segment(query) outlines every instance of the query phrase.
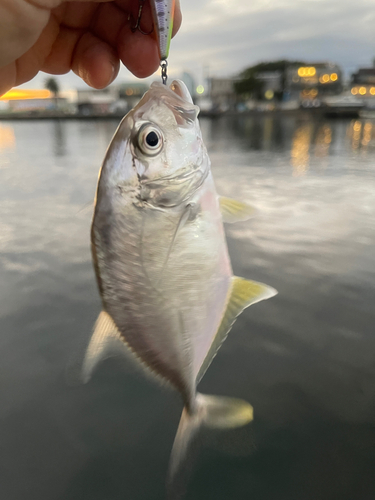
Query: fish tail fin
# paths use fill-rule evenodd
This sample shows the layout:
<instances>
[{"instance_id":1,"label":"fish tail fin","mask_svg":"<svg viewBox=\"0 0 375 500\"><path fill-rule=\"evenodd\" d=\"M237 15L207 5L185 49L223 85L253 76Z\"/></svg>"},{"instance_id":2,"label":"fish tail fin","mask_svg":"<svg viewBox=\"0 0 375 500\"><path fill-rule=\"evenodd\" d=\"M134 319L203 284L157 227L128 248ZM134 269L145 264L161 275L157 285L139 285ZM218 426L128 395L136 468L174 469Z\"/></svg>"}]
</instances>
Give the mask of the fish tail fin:
<instances>
[{"instance_id":1,"label":"fish tail fin","mask_svg":"<svg viewBox=\"0 0 375 500\"><path fill-rule=\"evenodd\" d=\"M168 486L169 498L175 500L182 497L184 493L182 490L186 487L187 477L182 477L186 472L186 465L191 465L188 459L191 443L201 427L206 427L216 429L231 429L248 424L253 418L253 409L251 405L245 401L237 398L221 397L201 394L197 392L196 401L196 407L194 413L189 413L186 407L183 410L179 425L172 449L169 466L168 477Z\"/></svg>"}]
</instances>

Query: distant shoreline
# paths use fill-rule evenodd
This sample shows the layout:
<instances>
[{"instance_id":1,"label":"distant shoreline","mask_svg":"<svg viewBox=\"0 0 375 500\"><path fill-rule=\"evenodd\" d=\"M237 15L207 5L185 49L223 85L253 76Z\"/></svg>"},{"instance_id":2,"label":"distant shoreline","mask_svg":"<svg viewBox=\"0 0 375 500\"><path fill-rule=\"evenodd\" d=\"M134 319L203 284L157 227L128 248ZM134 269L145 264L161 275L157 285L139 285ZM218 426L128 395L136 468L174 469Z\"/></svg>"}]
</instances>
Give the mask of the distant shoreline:
<instances>
[{"instance_id":1,"label":"distant shoreline","mask_svg":"<svg viewBox=\"0 0 375 500\"><path fill-rule=\"evenodd\" d=\"M306 118L313 116L318 117L331 117L354 118L359 116L359 113L343 109L312 108L304 109L299 108L289 110L285 109L263 110L229 111L225 112L205 111L201 111L199 116L206 118L216 118L238 116L258 116L262 115L273 116L289 116L293 117L298 116ZM42 120L77 120L81 121L98 120L120 120L126 115L122 114L94 114L90 115L57 113L43 113L17 112L15 113L0 113L0 121Z\"/></svg>"}]
</instances>

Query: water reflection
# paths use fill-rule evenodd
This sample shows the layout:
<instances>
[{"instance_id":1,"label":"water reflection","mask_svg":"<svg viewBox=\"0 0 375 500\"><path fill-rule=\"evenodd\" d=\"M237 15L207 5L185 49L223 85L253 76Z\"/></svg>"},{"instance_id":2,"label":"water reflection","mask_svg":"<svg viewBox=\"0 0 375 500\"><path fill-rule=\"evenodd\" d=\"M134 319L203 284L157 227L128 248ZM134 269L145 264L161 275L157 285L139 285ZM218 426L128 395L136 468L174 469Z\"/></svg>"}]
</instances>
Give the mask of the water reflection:
<instances>
[{"instance_id":1,"label":"water reflection","mask_svg":"<svg viewBox=\"0 0 375 500\"><path fill-rule=\"evenodd\" d=\"M312 135L313 129L313 124L309 122L302 125L298 127L293 136L292 142L291 155L291 165L293 166L295 175L299 175L305 173L308 168L309 164L310 154L309 154Z\"/></svg>"},{"instance_id":2,"label":"water reflection","mask_svg":"<svg viewBox=\"0 0 375 500\"><path fill-rule=\"evenodd\" d=\"M55 120L53 124L53 131L54 149L54 153L57 157L66 155L67 140L66 135L66 130L65 123L59 120Z\"/></svg>"},{"instance_id":3,"label":"water reflection","mask_svg":"<svg viewBox=\"0 0 375 500\"><path fill-rule=\"evenodd\" d=\"M277 116L243 116L234 118L218 119L214 121L201 120L203 133L208 146L214 152L223 148L229 151L243 150L274 153L279 152L284 163L286 153L289 152L289 162L294 175L303 175L311 168L322 170L328 163L322 160L330 156L339 156L342 151L352 150L354 153L360 150L364 152L375 146L375 130L373 121L364 119L350 120L329 120L322 118L312 120L302 116L288 116L284 117Z\"/></svg>"},{"instance_id":4,"label":"water reflection","mask_svg":"<svg viewBox=\"0 0 375 500\"><path fill-rule=\"evenodd\" d=\"M332 141L332 129L329 124L325 124L320 126L317 133L316 137L315 148L315 156L323 158L329 154L330 145Z\"/></svg>"},{"instance_id":5,"label":"water reflection","mask_svg":"<svg viewBox=\"0 0 375 500\"><path fill-rule=\"evenodd\" d=\"M16 140L13 127L9 125L1 125L0 123L0 152L1 150L10 149L15 149L16 144Z\"/></svg>"},{"instance_id":6,"label":"water reflection","mask_svg":"<svg viewBox=\"0 0 375 500\"><path fill-rule=\"evenodd\" d=\"M219 193L252 203L259 211L254 220L225 228L235 274L269 283L280 291L276 299L254 306L242 314L199 388L203 393L236 395L253 403L255 421L238 436L242 449L230 435L211 436L210 449L199 458L186 500L261 498L283 500L306 497L306 491L316 498L373 498L375 461L373 456L375 383L374 291L375 275L375 161L374 122L370 120L307 120L300 116L273 116L201 119L203 136L209 152ZM67 387L64 370L71 356L82 349L101 307L92 269L89 240L91 212L80 209L93 200L100 163L118 122L0 122L0 165L12 166L0 170L0 361L1 397L0 414L1 468L0 497L6 499L131 499L164 498L165 471L182 406L175 395L159 388L121 360L107 360L87 386Z\"/></svg>"},{"instance_id":7,"label":"water reflection","mask_svg":"<svg viewBox=\"0 0 375 500\"><path fill-rule=\"evenodd\" d=\"M362 146L367 146L370 142L372 138L372 130L373 124L368 122L364 124L364 130L362 142Z\"/></svg>"},{"instance_id":8,"label":"water reflection","mask_svg":"<svg viewBox=\"0 0 375 500\"><path fill-rule=\"evenodd\" d=\"M371 121L353 120L348 128L347 133L347 137L351 142L351 146L353 150L359 150L366 151L368 146L373 147L374 143L374 123Z\"/></svg>"}]
</instances>

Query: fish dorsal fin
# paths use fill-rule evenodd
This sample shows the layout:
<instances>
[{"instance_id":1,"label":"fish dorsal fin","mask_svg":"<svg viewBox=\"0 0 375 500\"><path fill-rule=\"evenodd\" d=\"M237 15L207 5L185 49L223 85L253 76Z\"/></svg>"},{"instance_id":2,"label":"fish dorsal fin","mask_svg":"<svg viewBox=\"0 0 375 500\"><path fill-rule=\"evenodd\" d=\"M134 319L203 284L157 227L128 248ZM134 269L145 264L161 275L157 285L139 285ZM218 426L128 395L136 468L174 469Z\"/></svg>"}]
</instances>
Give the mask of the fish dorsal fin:
<instances>
[{"instance_id":1,"label":"fish dorsal fin","mask_svg":"<svg viewBox=\"0 0 375 500\"><path fill-rule=\"evenodd\" d=\"M243 202L238 201L227 197L220 196L219 199L220 209L224 223L233 223L247 220L254 216L256 209L249 205Z\"/></svg>"},{"instance_id":2,"label":"fish dorsal fin","mask_svg":"<svg viewBox=\"0 0 375 500\"><path fill-rule=\"evenodd\" d=\"M202 364L197 376L197 384L198 384L215 356L220 347L226 338L237 316L246 308L255 303L272 297L277 294L276 290L269 286L261 283L234 276L232 279L232 284L226 309L216 335Z\"/></svg>"},{"instance_id":3,"label":"fish dorsal fin","mask_svg":"<svg viewBox=\"0 0 375 500\"><path fill-rule=\"evenodd\" d=\"M104 311L102 311L99 315L94 327L95 328L86 351L82 369L82 378L84 383L88 382L97 364L102 360L109 356L114 344L117 340L121 341L121 336L115 324L109 314Z\"/></svg>"}]
</instances>

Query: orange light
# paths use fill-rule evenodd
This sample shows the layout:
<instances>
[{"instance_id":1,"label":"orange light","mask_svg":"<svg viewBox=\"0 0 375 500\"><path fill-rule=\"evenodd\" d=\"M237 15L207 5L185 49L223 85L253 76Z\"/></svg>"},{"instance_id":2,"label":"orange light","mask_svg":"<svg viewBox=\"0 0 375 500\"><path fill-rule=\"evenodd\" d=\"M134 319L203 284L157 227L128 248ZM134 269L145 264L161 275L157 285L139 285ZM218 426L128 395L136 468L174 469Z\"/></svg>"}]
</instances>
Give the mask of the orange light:
<instances>
[{"instance_id":1,"label":"orange light","mask_svg":"<svg viewBox=\"0 0 375 500\"><path fill-rule=\"evenodd\" d=\"M298 76L303 77L306 75L306 68L302 67L301 66L298 70Z\"/></svg>"},{"instance_id":2,"label":"orange light","mask_svg":"<svg viewBox=\"0 0 375 500\"><path fill-rule=\"evenodd\" d=\"M366 88L364 87L360 87L359 92L361 95L365 95L366 93Z\"/></svg>"},{"instance_id":3,"label":"orange light","mask_svg":"<svg viewBox=\"0 0 375 500\"><path fill-rule=\"evenodd\" d=\"M331 81L337 81L338 77L339 76L335 73L332 73L330 76Z\"/></svg>"},{"instance_id":4,"label":"orange light","mask_svg":"<svg viewBox=\"0 0 375 500\"><path fill-rule=\"evenodd\" d=\"M371 87L370 92L371 95L375 95L375 87Z\"/></svg>"},{"instance_id":5,"label":"orange light","mask_svg":"<svg viewBox=\"0 0 375 500\"><path fill-rule=\"evenodd\" d=\"M316 69L314 67L310 67L309 69L308 67L308 75L310 76L314 76L316 73Z\"/></svg>"},{"instance_id":6,"label":"orange light","mask_svg":"<svg viewBox=\"0 0 375 500\"><path fill-rule=\"evenodd\" d=\"M3 149L12 149L15 147L16 143L14 131L12 127L6 126L1 126L0 124L0 151Z\"/></svg>"},{"instance_id":7,"label":"orange light","mask_svg":"<svg viewBox=\"0 0 375 500\"><path fill-rule=\"evenodd\" d=\"M327 83L329 80L329 76L328 74L324 74L321 78L321 79L323 83Z\"/></svg>"},{"instance_id":8,"label":"orange light","mask_svg":"<svg viewBox=\"0 0 375 500\"><path fill-rule=\"evenodd\" d=\"M46 89L35 90L17 89L12 89L0 97L0 100L6 101L13 100L36 99L41 99L50 98L52 95L50 91Z\"/></svg>"},{"instance_id":9,"label":"orange light","mask_svg":"<svg viewBox=\"0 0 375 500\"><path fill-rule=\"evenodd\" d=\"M359 88L355 87L351 89L351 93L354 95L357 95L358 93L358 89Z\"/></svg>"}]
</instances>

